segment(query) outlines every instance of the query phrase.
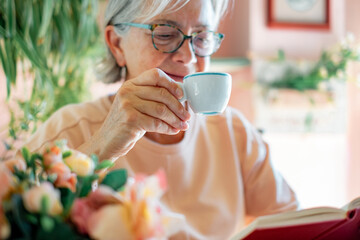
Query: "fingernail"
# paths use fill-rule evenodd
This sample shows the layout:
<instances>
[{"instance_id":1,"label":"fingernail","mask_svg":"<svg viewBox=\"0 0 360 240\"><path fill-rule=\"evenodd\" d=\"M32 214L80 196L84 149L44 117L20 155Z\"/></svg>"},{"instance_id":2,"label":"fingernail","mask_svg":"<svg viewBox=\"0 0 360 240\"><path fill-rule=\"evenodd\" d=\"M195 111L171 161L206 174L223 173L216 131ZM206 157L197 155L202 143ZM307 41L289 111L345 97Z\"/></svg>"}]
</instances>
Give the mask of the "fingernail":
<instances>
[{"instance_id":1,"label":"fingernail","mask_svg":"<svg viewBox=\"0 0 360 240\"><path fill-rule=\"evenodd\" d=\"M181 125L182 129L188 129L189 128L189 124L186 122L182 122Z\"/></svg>"}]
</instances>

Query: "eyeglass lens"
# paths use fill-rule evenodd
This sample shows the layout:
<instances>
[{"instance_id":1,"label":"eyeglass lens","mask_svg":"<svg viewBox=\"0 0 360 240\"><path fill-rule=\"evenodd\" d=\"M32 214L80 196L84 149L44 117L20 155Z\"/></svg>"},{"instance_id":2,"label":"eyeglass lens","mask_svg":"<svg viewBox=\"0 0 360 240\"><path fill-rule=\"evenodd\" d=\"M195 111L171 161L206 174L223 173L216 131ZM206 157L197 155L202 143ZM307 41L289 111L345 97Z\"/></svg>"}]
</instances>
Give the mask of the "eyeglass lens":
<instances>
[{"instance_id":1,"label":"eyeglass lens","mask_svg":"<svg viewBox=\"0 0 360 240\"><path fill-rule=\"evenodd\" d=\"M177 50L182 43L184 39L183 35L178 29L168 26L157 26L153 31L153 43L157 49L163 52L173 52ZM196 55L201 56L206 56L210 55L216 51L220 44L220 38L215 33L211 32L200 32L193 38L192 42L192 46L194 51Z\"/></svg>"}]
</instances>

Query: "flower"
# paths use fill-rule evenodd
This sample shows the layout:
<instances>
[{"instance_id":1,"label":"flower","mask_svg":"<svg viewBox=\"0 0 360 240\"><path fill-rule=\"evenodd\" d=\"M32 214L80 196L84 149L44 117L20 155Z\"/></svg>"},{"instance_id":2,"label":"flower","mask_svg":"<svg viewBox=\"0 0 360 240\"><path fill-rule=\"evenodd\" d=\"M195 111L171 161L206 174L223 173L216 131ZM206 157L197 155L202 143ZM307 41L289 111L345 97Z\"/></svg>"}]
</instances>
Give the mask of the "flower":
<instances>
[{"instance_id":1,"label":"flower","mask_svg":"<svg viewBox=\"0 0 360 240\"><path fill-rule=\"evenodd\" d=\"M119 169L108 171L113 165L112 161L105 160L99 163L97 157L93 155L90 157L73 149L69 149L64 141L49 144L42 154L29 152L26 148L22 149L23 158L15 158L0 164L0 180L1 184L0 193L0 239L29 239L37 236L48 237L52 239L59 236L70 239L86 238L97 239L165 239L180 230L184 220L182 215L170 212L161 205L160 199L167 187L165 173L161 170L151 176L137 175L133 178L128 178L125 169Z\"/></svg>"},{"instance_id":2,"label":"flower","mask_svg":"<svg viewBox=\"0 0 360 240\"><path fill-rule=\"evenodd\" d=\"M71 172L70 168L64 163L62 162L55 162L50 166L46 172L50 175L55 175L56 179L54 183L56 187L63 187L68 188L72 191L74 192L76 191L76 187L77 181L76 174Z\"/></svg>"},{"instance_id":3,"label":"flower","mask_svg":"<svg viewBox=\"0 0 360 240\"><path fill-rule=\"evenodd\" d=\"M94 162L86 155L78 151L72 150L70 156L65 158L64 160L67 166L69 166L71 170L75 173L80 176L84 176L92 174L94 170Z\"/></svg>"},{"instance_id":4,"label":"flower","mask_svg":"<svg viewBox=\"0 0 360 240\"><path fill-rule=\"evenodd\" d=\"M55 189L54 188L52 184L48 182L42 182L39 186L35 186L25 192L23 196L24 205L26 209L30 212L36 213L40 212L43 199L46 198L47 204L48 206L47 213L53 216L61 214L63 210L63 208L60 202L60 194L59 190Z\"/></svg>"},{"instance_id":5,"label":"flower","mask_svg":"<svg viewBox=\"0 0 360 240\"><path fill-rule=\"evenodd\" d=\"M53 146L46 148L46 149L43 155L43 163L46 168L50 167L53 164L58 162L62 162L62 152L59 146L53 145Z\"/></svg>"},{"instance_id":6,"label":"flower","mask_svg":"<svg viewBox=\"0 0 360 240\"><path fill-rule=\"evenodd\" d=\"M71 219L77 227L81 233L88 233L90 229L88 225L89 219L91 215L105 205L117 203L121 203L121 200L117 194L109 186L100 185L97 189L89 194L87 198L76 199L74 203L74 207L72 209L71 215Z\"/></svg>"},{"instance_id":7,"label":"flower","mask_svg":"<svg viewBox=\"0 0 360 240\"><path fill-rule=\"evenodd\" d=\"M71 214L71 218L81 233L88 233L93 239L115 239L119 236L123 239L138 239L159 238L173 234L180 230L184 219L181 215L171 214L161 207L159 200L166 188L165 172L159 170L155 175L148 177L142 175L138 175L134 178L129 178L124 188L124 191L117 192L106 186L101 186L93 192L86 198L76 200Z\"/></svg>"},{"instance_id":8,"label":"flower","mask_svg":"<svg viewBox=\"0 0 360 240\"><path fill-rule=\"evenodd\" d=\"M9 237L10 235L10 227L8 222L5 216L2 208L0 208L0 239L5 239Z\"/></svg>"},{"instance_id":9,"label":"flower","mask_svg":"<svg viewBox=\"0 0 360 240\"><path fill-rule=\"evenodd\" d=\"M10 193L11 188L13 185L13 177L11 172L7 167L6 165L1 163L0 166L0 180L1 184L0 193L0 205L3 199Z\"/></svg>"},{"instance_id":10,"label":"flower","mask_svg":"<svg viewBox=\"0 0 360 240\"><path fill-rule=\"evenodd\" d=\"M117 239L120 235L122 240L142 239L146 238L138 238L133 235L130 223L128 220L129 213L127 208L123 205L117 204L119 205L109 205L102 208L96 212L90 217L88 222L90 231L89 235L95 239L102 240L106 240Z\"/></svg>"}]
</instances>

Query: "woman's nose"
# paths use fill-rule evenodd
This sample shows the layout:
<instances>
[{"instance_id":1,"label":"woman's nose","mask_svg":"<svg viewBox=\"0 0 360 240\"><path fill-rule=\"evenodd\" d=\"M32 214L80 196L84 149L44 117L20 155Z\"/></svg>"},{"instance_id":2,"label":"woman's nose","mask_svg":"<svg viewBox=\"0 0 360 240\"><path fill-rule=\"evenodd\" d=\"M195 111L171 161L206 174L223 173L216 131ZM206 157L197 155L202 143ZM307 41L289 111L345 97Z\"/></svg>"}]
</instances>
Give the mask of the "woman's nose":
<instances>
[{"instance_id":1,"label":"woman's nose","mask_svg":"<svg viewBox=\"0 0 360 240\"><path fill-rule=\"evenodd\" d=\"M175 52L174 56L174 60L184 63L184 64L195 63L197 60L196 56L192 47L191 40L192 39L186 39L180 48Z\"/></svg>"}]
</instances>

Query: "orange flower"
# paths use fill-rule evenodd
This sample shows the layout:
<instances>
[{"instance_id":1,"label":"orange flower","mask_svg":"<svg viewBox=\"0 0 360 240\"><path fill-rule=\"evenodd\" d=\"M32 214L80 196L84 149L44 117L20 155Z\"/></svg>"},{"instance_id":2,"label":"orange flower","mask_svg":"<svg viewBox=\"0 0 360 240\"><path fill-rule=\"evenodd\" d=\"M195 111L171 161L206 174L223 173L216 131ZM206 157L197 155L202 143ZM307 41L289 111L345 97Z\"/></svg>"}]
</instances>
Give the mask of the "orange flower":
<instances>
[{"instance_id":1,"label":"orange flower","mask_svg":"<svg viewBox=\"0 0 360 240\"><path fill-rule=\"evenodd\" d=\"M44 166L47 168L51 166L51 165L55 163L63 161L62 160L62 153L61 149L57 146L53 146L51 147L46 149L44 155L43 153L43 158Z\"/></svg>"},{"instance_id":2,"label":"orange flower","mask_svg":"<svg viewBox=\"0 0 360 240\"><path fill-rule=\"evenodd\" d=\"M72 173L65 163L61 162L55 162L57 163L53 163L47 171L47 174L51 175L56 173L57 177L54 183L56 187L63 187L68 188L75 193L76 189L76 185L77 181L76 174Z\"/></svg>"}]
</instances>

